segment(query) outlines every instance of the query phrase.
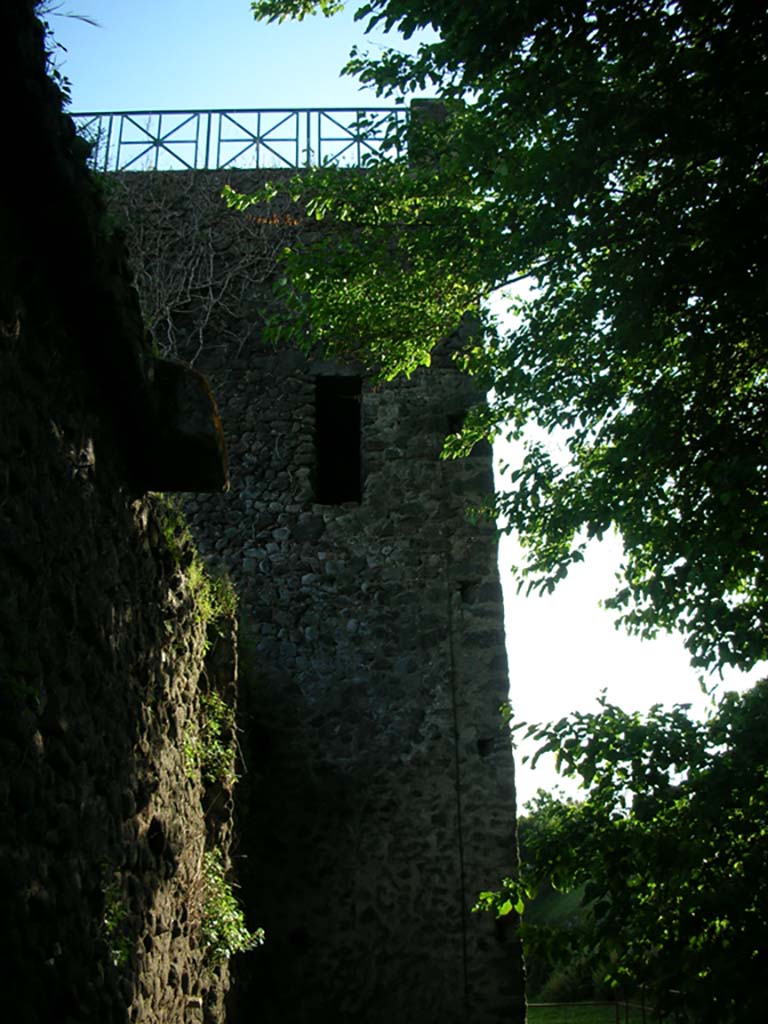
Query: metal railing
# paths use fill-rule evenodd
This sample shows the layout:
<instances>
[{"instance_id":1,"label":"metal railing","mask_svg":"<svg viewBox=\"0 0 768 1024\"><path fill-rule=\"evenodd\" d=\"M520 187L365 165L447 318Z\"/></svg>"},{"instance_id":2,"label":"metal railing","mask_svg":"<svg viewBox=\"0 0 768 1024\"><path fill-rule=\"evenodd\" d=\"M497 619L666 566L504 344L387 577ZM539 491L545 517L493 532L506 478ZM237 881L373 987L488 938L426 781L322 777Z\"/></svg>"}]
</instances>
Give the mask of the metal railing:
<instances>
[{"instance_id":1,"label":"metal railing","mask_svg":"<svg viewBox=\"0 0 768 1024\"><path fill-rule=\"evenodd\" d=\"M394 147L395 132L405 124L409 112L403 107L387 108L287 109L175 111L87 112L72 114L79 134L92 143L91 164L97 171L152 170L181 170L243 168L295 169L325 164L355 167L364 165L365 160Z\"/></svg>"}]
</instances>

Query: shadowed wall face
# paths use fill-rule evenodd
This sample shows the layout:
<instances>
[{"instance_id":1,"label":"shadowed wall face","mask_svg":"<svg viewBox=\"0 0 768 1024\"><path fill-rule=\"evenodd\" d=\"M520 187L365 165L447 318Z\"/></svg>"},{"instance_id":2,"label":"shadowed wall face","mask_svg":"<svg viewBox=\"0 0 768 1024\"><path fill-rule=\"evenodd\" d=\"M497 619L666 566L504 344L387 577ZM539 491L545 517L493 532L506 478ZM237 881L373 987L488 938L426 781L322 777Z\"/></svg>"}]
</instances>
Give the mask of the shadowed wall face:
<instances>
[{"instance_id":1,"label":"shadowed wall face","mask_svg":"<svg viewBox=\"0 0 768 1024\"><path fill-rule=\"evenodd\" d=\"M215 689L234 703L234 647L224 639L205 661L205 634L189 583L190 547L169 544L157 501L132 489L158 422L152 415L144 327L121 247L110 233L95 184L86 172L84 146L61 113L60 96L46 76L41 29L32 16L32 3L0 3L1 68L12 84L7 129L24 158L7 163L0 203L0 879L0 978L3 1019L16 1023L153 1021L222 1024L229 967L208 964L202 924L205 887L200 873L204 846L217 847L226 864L232 817L231 793L220 792L213 817L209 788L185 758L185 740L199 732L202 697ZM218 434L202 430L217 455ZM35 201L20 200L28 188Z\"/></svg>"},{"instance_id":2,"label":"shadowed wall face","mask_svg":"<svg viewBox=\"0 0 768 1024\"><path fill-rule=\"evenodd\" d=\"M59 332L43 295L36 304L46 324L44 332L37 317L25 317L15 337L0 339L0 536L0 972L3 982L3 1011L14 1024L39 1024L44 1021L94 1021L116 1024L147 1020L223 1024L229 965L208 966L201 931L206 891L201 869L205 846L227 852L232 830L232 792L218 793L216 815L209 814L211 792L184 751L201 729L201 700L213 690L234 705L234 650L222 638L205 662L205 629L197 615L183 569L169 550L154 502L127 495L109 431L96 413L100 402L68 336Z\"/></svg>"}]
</instances>

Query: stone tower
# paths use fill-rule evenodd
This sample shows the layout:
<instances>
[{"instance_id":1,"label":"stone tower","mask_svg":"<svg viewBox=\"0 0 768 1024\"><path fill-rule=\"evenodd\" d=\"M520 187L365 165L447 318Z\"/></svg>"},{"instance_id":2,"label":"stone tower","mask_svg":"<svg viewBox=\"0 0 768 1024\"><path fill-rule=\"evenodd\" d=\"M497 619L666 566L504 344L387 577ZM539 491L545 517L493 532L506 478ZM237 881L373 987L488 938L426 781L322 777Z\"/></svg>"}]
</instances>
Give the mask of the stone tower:
<instances>
[{"instance_id":1,"label":"stone tower","mask_svg":"<svg viewBox=\"0 0 768 1024\"><path fill-rule=\"evenodd\" d=\"M515 933L470 910L478 893L516 870L513 769L510 745L497 711L508 692L495 528L471 523L466 512L493 487L490 447L480 445L465 460L441 460L443 442L471 406L484 400L473 382L457 371L450 357L460 333L433 356L433 365L405 380L378 386L353 367L316 361L298 352L268 348L259 340L259 311L268 300L269 266L256 287L254 266L241 272L244 223L250 232L249 251L271 253L271 236L292 217L244 219L209 203L228 176L198 172L125 175L121 185L134 233L141 234L141 210L161 210L167 223L196 226L194 239L172 238L139 254L139 283L164 277L163 260L183 262L204 239L212 258L233 269L226 286L205 308L206 337L197 330L206 291L166 322L175 347L209 377L218 401L229 451L231 487L229 494L190 496L188 508L202 553L227 567L241 596L245 774L239 867L250 923L266 928L267 945L241 961L235 1021L266 1020L287 1024L496 1024L523 1020L522 967ZM211 219L202 224L199 211L211 207Z\"/></svg>"}]
</instances>

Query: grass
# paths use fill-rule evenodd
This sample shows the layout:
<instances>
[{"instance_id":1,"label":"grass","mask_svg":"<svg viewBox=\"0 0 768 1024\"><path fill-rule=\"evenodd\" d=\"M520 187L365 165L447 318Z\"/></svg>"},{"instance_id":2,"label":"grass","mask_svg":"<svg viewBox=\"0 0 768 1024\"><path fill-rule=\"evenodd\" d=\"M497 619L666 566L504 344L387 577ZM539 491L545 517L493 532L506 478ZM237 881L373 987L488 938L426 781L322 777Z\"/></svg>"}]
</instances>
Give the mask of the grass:
<instances>
[{"instance_id":1,"label":"grass","mask_svg":"<svg viewBox=\"0 0 768 1024\"><path fill-rule=\"evenodd\" d=\"M528 1018L529 1024L616 1024L617 1018L615 1005L592 1005L563 1004L559 1005L539 1006L533 1005L528 1007ZM639 1011L630 1011L629 1020L638 1022L642 1019ZM619 1009L619 1020L624 1024L624 1006Z\"/></svg>"}]
</instances>

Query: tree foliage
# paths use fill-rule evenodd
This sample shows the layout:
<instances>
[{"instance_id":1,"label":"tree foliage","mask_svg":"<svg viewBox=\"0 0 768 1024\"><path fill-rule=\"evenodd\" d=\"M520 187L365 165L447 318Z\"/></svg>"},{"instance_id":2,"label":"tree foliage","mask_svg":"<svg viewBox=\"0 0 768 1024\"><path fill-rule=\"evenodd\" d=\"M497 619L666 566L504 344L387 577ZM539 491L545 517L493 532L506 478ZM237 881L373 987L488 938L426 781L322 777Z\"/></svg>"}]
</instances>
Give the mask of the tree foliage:
<instances>
[{"instance_id":1,"label":"tree foliage","mask_svg":"<svg viewBox=\"0 0 768 1024\"><path fill-rule=\"evenodd\" d=\"M522 575L533 588L551 589L583 555L586 543L616 526L626 546L621 587L607 603L630 630L649 636L658 628L680 628L697 666L751 665L767 656L766 591L768 369L765 358L768 293L766 187L768 183L768 13L763 5L736 0L493 0L371 0L356 11L366 24L411 33L430 26L440 37L410 56L393 49L373 58L354 52L346 70L385 96L425 87L437 90L448 117L410 128L411 154L373 161L366 173L321 168L285 186L325 223L325 231L286 254L283 329L344 356L356 355L386 375L411 371L470 309L482 329L464 360L495 389L491 415L467 424L465 443L504 430L525 443L519 464L509 468L509 490L495 502L525 546ZM514 326L495 322L480 300L516 280L529 287L514 300ZM255 0L257 18L295 14L296 0ZM550 438L565 446L566 459L553 456Z\"/></svg>"},{"instance_id":2,"label":"tree foliage","mask_svg":"<svg viewBox=\"0 0 768 1024\"><path fill-rule=\"evenodd\" d=\"M327 17L340 12L345 5L339 0L258 0L252 6L255 14L261 21L282 23L291 19L302 21L305 17L319 13Z\"/></svg>"},{"instance_id":3,"label":"tree foliage","mask_svg":"<svg viewBox=\"0 0 768 1024\"><path fill-rule=\"evenodd\" d=\"M768 680L742 695L727 693L705 721L691 721L683 704L666 711L657 705L646 715L626 713L603 698L598 714L573 714L551 725L528 727L528 734L542 743L535 757L554 752L562 775L580 780L587 793L582 803L541 794L520 829L524 837L523 878L498 894L484 893L484 903L503 915L514 910L513 902L545 885L583 892L581 926L559 936L572 939L571 957L588 955L608 969L612 981L630 994L642 985L659 1007L677 1019L703 1024L744 1024L761 1018L768 942ZM526 940L541 939L534 925Z\"/></svg>"}]
</instances>

